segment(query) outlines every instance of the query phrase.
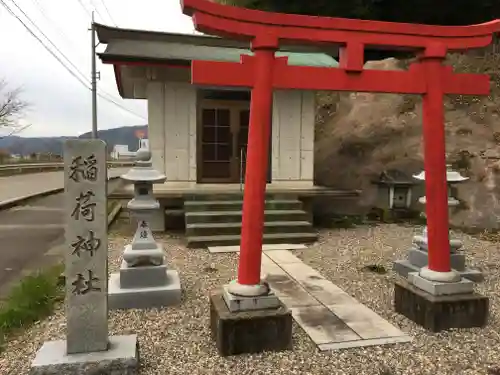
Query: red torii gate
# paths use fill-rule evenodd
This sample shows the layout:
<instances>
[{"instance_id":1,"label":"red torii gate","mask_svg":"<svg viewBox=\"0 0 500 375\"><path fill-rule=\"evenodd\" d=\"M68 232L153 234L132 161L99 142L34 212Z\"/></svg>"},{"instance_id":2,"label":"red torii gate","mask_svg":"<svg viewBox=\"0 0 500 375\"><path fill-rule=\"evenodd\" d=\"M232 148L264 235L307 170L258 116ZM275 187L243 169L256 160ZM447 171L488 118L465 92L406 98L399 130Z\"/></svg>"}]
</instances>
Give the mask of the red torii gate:
<instances>
[{"instance_id":1,"label":"red torii gate","mask_svg":"<svg viewBox=\"0 0 500 375\"><path fill-rule=\"evenodd\" d=\"M199 61L192 61L192 84L249 87L252 91L248 147L238 279L233 289L234 293L246 296L255 296L267 292L261 285L260 274L268 150L273 89L328 90L418 94L423 95L423 131L426 186L429 262L422 276L433 281L456 281L456 274L451 271L448 217L443 94L489 95L489 77L485 75L454 73L451 67L443 65L447 52L484 47L491 43L493 34L500 31L500 20L472 26L434 26L272 13L221 5L205 0L181 0L183 13L192 16L197 31L229 38L250 41L254 56L243 55L240 63ZM303 67L289 66L286 58L276 58L275 53L279 48L280 40L289 43L338 45L340 49L339 68ZM415 52L420 62L411 65L408 71L363 70L365 47Z\"/></svg>"}]
</instances>

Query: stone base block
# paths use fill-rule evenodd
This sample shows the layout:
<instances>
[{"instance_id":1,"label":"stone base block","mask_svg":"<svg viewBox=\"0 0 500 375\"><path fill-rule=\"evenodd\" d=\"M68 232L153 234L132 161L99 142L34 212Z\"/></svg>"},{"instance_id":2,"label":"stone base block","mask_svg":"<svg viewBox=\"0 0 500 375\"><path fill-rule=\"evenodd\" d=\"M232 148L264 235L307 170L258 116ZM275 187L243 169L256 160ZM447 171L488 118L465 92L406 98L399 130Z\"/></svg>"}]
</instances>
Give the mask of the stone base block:
<instances>
[{"instance_id":1,"label":"stone base block","mask_svg":"<svg viewBox=\"0 0 500 375\"><path fill-rule=\"evenodd\" d=\"M110 276L108 284L108 305L109 309L138 309L157 308L170 306L180 304L182 293L180 279L178 272L174 270L167 270L167 284L155 287L133 288L122 288L120 285L120 273L115 273Z\"/></svg>"},{"instance_id":2,"label":"stone base block","mask_svg":"<svg viewBox=\"0 0 500 375\"><path fill-rule=\"evenodd\" d=\"M285 307L281 302L279 307L274 309L270 309L234 312L230 311L224 300L222 292L218 292L210 296L210 306L211 332L212 338L215 342L220 355L225 356L242 354L257 353L265 351L280 351L292 349L292 316L291 311Z\"/></svg>"},{"instance_id":3,"label":"stone base block","mask_svg":"<svg viewBox=\"0 0 500 375\"><path fill-rule=\"evenodd\" d=\"M463 278L459 281L455 282L440 282L428 280L422 277L416 272L412 272L408 274L408 281L409 283L426 292L436 296L441 295L452 295L468 293L473 293L474 289L474 283L471 281Z\"/></svg>"},{"instance_id":4,"label":"stone base block","mask_svg":"<svg viewBox=\"0 0 500 375\"><path fill-rule=\"evenodd\" d=\"M66 355L66 341L64 340L45 342L38 352L31 366L30 375L92 375L96 374L109 375L123 374L124 375L134 375L139 373L139 351L137 338L136 334L126 336L113 336L109 337L109 349L106 351Z\"/></svg>"},{"instance_id":5,"label":"stone base block","mask_svg":"<svg viewBox=\"0 0 500 375\"><path fill-rule=\"evenodd\" d=\"M409 254L408 261L413 265L417 267L424 267L428 265L428 252L422 250L416 249L410 249ZM464 271L466 266L464 261L466 261L465 254L457 253L451 253L450 256L451 268L452 268L458 271Z\"/></svg>"},{"instance_id":6,"label":"stone base block","mask_svg":"<svg viewBox=\"0 0 500 375\"><path fill-rule=\"evenodd\" d=\"M399 260L394 262L393 263L393 270L398 274L404 278L407 278L410 272L419 272L420 268L412 264L407 260ZM484 281L484 276L482 272L478 270L470 269L466 269L462 271L458 271L460 275L464 278L477 283Z\"/></svg>"},{"instance_id":7,"label":"stone base block","mask_svg":"<svg viewBox=\"0 0 500 375\"><path fill-rule=\"evenodd\" d=\"M164 285L168 283L167 272L167 265L153 266L147 266L129 267L127 263L123 259L120 269L120 288L139 288L152 287L160 285Z\"/></svg>"},{"instance_id":8,"label":"stone base block","mask_svg":"<svg viewBox=\"0 0 500 375\"><path fill-rule=\"evenodd\" d=\"M229 291L229 285L225 285L223 288L223 297L226 304L231 312L245 311L254 310L260 310L274 308L278 308L281 304L279 298L271 291L268 295L264 296L254 297L242 297L233 295Z\"/></svg>"},{"instance_id":9,"label":"stone base block","mask_svg":"<svg viewBox=\"0 0 500 375\"><path fill-rule=\"evenodd\" d=\"M437 332L454 328L467 328L482 327L487 324L489 312L489 298L475 293L441 296L434 296L424 291L419 289L405 281L402 280L395 283L395 288L394 301L395 311L411 320L417 324L432 332Z\"/></svg>"}]
</instances>

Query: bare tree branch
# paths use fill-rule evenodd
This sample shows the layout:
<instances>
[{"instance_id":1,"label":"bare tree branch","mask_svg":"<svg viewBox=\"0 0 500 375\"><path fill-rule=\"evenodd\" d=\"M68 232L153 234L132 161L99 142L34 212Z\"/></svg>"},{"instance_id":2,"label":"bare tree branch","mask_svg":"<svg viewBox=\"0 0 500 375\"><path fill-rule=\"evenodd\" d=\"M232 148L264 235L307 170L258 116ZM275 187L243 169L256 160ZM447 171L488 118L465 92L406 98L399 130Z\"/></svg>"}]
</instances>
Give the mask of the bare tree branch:
<instances>
[{"instance_id":1,"label":"bare tree branch","mask_svg":"<svg viewBox=\"0 0 500 375\"><path fill-rule=\"evenodd\" d=\"M31 124L25 124L27 125L17 126L12 129L9 130L11 131L7 134L0 136L0 140L11 136L19 133L23 131L31 126Z\"/></svg>"},{"instance_id":2,"label":"bare tree branch","mask_svg":"<svg viewBox=\"0 0 500 375\"><path fill-rule=\"evenodd\" d=\"M5 80L0 80L0 130L3 129L7 130L8 134L0 137L0 139L7 137L25 130L25 129L31 125L23 125L20 123L29 107L29 103L21 99L22 88L17 88L12 90L8 90L7 83Z\"/></svg>"}]
</instances>

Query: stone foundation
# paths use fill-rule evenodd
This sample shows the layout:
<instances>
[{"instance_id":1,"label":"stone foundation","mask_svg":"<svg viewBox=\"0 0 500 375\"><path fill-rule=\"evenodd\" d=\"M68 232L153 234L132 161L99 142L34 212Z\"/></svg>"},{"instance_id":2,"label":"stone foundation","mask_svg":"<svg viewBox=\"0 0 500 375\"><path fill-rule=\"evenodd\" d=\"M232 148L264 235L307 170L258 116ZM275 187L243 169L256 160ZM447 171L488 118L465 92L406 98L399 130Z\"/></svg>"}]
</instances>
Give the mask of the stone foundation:
<instances>
[{"instance_id":1,"label":"stone foundation","mask_svg":"<svg viewBox=\"0 0 500 375\"><path fill-rule=\"evenodd\" d=\"M408 260L400 260L393 262L393 270L403 278L407 278L409 273L414 272L419 272L421 267L418 266L413 264ZM480 282L484 281L484 274L479 270L466 268L462 270L457 270L461 277L465 278L474 282ZM422 267L426 265L425 263Z\"/></svg>"},{"instance_id":2,"label":"stone foundation","mask_svg":"<svg viewBox=\"0 0 500 375\"><path fill-rule=\"evenodd\" d=\"M174 270L167 270L162 266L157 267L164 272L164 276L165 282L155 284L147 278L155 275L150 271L149 277L145 277L133 287L128 284L126 288L121 284L120 277L120 273L111 274L108 283L108 305L110 310L115 309L137 309L160 308L180 304L182 295L180 278L178 272ZM148 286L144 286L144 282L148 282ZM143 267L146 268L154 268L152 267Z\"/></svg>"},{"instance_id":3,"label":"stone foundation","mask_svg":"<svg viewBox=\"0 0 500 375\"><path fill-rule=\"evenodd\" d=\"M292 314L281 302L278 308L248 311L232 312L228 309L223 297L223 293L220 291L210 296L210 305L211 335L216 344L218 351L221 356L256 353L267 351L280 351L292 349Z\"/></svg>"},{"instance_id":4,"label":"stone foundation","mask_svg":"<svg viewBox=\"0 0 500 375\"><path fill-rule=\"evenodd\" d=\"M106 351L76 354L66 354L66 341L64 340L45 342L38 352L31 366L30 375L93 375L97 374L102 375L134 375L138 374L139 368L139 352L137 336L133 335L127 336L111 336L109 339L109 349Z\"/></svg>"},{"instance_id":5,"label":"stone foundation","mask_svg":"<svg viewBox=\"0 0 500 375\"><path fill-rule=\"evenodd\" d=\"M489 298L475 293L470 293L451 295L434 296L424 291L419 289L405 281L402 280L395 283L394 304L396 312L403 315L417 324L432 332L437 332L454 328L467 328L482 327L487 324L489 312Z\"/></svg>"}]
</instances>

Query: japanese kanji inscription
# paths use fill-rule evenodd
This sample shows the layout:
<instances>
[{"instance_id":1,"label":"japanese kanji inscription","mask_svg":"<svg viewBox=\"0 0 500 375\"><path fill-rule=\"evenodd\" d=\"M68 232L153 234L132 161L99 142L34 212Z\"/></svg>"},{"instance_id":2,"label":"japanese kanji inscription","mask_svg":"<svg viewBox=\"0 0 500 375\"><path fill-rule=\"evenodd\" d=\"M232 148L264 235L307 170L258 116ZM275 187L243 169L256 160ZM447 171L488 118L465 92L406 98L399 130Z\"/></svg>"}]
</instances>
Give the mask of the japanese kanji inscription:
<instances>
[{"instance_id":1,"label":"japanese kanji inscription","mask_svg":"<svg viewBox=\"0 0 500 375\"><path fill-rule=\"evenodd\" d=\"M68 140L64 146L66 224L66 283L67 349L68 354L103 351L108 349L107 264L107 191L106 144L100 140Z\"/></svg>"},{"instance_id":2,"label":"japanese kanji inscription","mask_svg":"<svg viewBox=\"0 0 500 375\"><path fill-rule=\"evenodd\" d=\"M78 156L72 159L71 163L70 170L69 178L76 182L80 182L81 180L96 181L98 172L96 155L92 154L86 157Z\"/></svg>"}]
</instances>

